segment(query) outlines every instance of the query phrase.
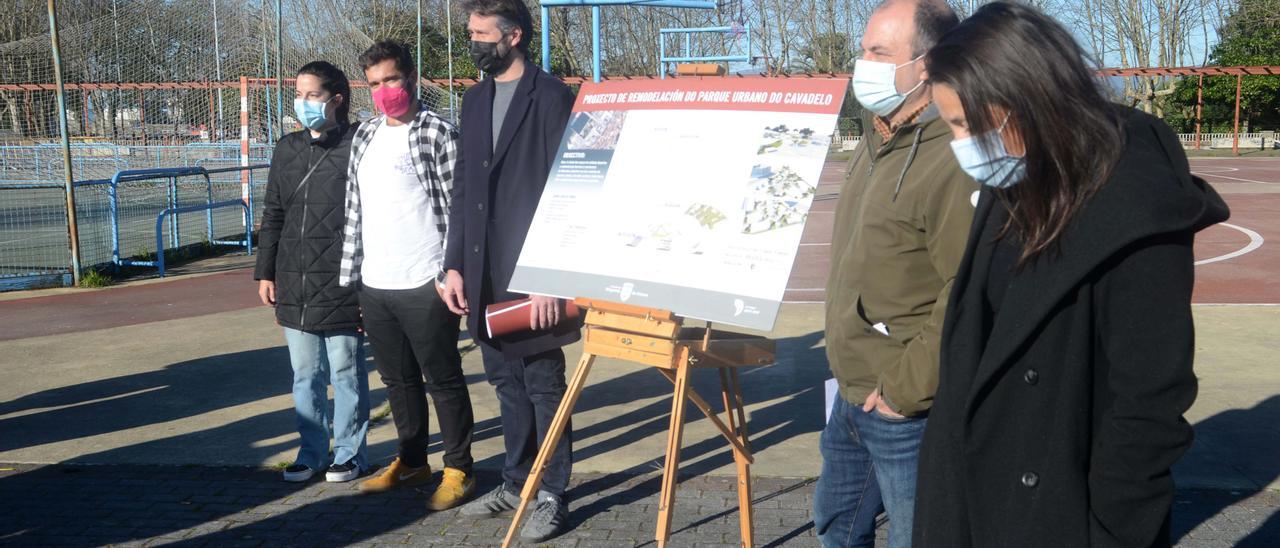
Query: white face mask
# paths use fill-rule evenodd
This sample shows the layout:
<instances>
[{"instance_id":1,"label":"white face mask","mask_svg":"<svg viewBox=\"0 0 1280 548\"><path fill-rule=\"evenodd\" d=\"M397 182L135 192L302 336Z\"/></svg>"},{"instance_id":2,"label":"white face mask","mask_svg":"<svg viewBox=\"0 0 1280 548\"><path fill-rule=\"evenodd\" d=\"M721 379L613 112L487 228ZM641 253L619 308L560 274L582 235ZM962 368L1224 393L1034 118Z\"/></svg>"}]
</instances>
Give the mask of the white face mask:
<instances>
[{"instance_id":1,"label":"white face mask","mask_svg":"<svg viewBox=\"0 0 1280 548\"><path fill-rule=\"evenodd\" d=\"M879 116L886 117L892 113L906 100L907 96L919 89L924 84L923 80L910 90L904 93L898 92L896 84L896 73L897 69L920 60L923 55L901 65L860 59L856 60L852 84L854 93L857 100L867 109Z\"/></svg>"}]
</instances>

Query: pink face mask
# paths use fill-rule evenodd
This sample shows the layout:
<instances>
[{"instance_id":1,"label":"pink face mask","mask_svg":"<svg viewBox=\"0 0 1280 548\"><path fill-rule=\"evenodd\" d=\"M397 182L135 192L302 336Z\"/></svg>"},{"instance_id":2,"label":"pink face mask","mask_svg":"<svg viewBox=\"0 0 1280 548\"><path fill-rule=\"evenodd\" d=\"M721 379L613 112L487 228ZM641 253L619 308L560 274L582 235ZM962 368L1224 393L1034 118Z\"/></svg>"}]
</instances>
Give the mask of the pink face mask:
<instances>
[{"instance_id":1,"label":"pink face mask","mask_svg":"<svg viewBox=\"0 0 1280 548\"><path fill-rule=\"evenodd\" d=\"M383 85L373 92L373 97L374 103L377 109L390 117L399 117L408 111L410 103L410 95L407 90L401 87L394 87Z\"/></svg>"}]
</instances>

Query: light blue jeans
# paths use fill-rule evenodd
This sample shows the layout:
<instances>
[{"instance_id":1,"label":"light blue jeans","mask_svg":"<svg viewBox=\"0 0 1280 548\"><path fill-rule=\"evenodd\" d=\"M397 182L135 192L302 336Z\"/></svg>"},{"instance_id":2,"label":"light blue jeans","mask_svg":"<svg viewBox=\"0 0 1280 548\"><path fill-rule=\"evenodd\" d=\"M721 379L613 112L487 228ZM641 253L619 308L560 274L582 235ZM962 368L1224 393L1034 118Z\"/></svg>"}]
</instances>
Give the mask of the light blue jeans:
<instances>
[{"instance_id":1,"label":"light blue jeans","mask_svg":"<svg viewBox=\"0 0 1280 548\"><path fill-rule=\"evenodd\" d=\"M284 328L293 371L293 396L301 444L295 462L319 471L326 469L332 425L334 463L344 463L353 459L362 469L367 468L366 436L369 424L370 408L367 370L363 348L363 334L353 330L311 332ZM327 391L328 383L334 386L334 404L331 411Z\"/></svg>"}]
</instances>

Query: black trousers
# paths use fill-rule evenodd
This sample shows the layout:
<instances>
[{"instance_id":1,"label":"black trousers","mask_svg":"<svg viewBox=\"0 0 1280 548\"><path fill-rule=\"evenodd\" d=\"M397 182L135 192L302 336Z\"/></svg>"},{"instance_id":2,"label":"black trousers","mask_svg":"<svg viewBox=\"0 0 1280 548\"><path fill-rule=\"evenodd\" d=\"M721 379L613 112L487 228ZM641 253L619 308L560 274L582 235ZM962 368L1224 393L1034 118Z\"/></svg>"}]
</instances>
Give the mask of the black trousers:
<instances>
[{"instance_id":1,"label":"black trousers","mask_svg":"<svg viewBox=\"0 0 1280 548\"><path fill-rule=\"evenodd\" d=\"M407 290L386 290L364 287L359 293L364 329L373 349L376 367L386 388L399 440L399 456L404 465L415 468L426 464L426 454L429 443L429 413L425 395L429 392L437 414L443 440L445 465L471 474L473 462L471 447L474 425L473 412L457 346L459 333L459 317L448 310L436 292L433 281L421 287Z\"/></svg>"},{"instance_id":2,"label":"black trousers","mask_svg":"<svg viewBox=\"0 0 1280 548\"><path fill-rule=\"evenodd\" d=\"M509 489L518 492L524 485L540 446L567 388L565 377L565 356L561 348L516 360L506 360L499 351L481 342L482 357L488 382L494 386L500 405L501 423L506 453L503 468L504 481ZM572 464L572 426L568 425L543 475L540 489L562 497L568 485Z\"/></svg>"}]
</instances>

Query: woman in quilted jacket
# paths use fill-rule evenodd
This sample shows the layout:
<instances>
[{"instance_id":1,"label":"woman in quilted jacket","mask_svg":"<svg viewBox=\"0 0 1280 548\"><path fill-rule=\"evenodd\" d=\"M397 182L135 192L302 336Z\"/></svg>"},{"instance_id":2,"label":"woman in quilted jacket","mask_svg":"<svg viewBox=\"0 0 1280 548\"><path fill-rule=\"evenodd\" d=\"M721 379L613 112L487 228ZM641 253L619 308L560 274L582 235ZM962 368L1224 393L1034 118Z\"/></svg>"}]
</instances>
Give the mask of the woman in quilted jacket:
<instances>
[{"instance_id":1,"label":"woman in quilted jacket","mask_svg":"<svg viewBox=\"0 0 1280 548\"><path fill-rule=\"evenodd\" d=\"M326 61L314 61L300 68L296 81L295 113L301 129L280 139L273 154L259 239L259 252L255 274L263 304L274 307L277 321L284 329L293 371L293 395L301 445L294 463L283 471L284 481L300 482L309 480L322 466L327 466L326 481L343 482L357 478L367 466L366 437L369 420L368 376L364 356L358 301L354 290L338 286L347 168L354 127L349 121L350 86L345 73ZM332 409L327 398L327 384L333 384L335 396ZM333 458L329 458L330 437L333 441Z\"/></svg>"}]
</instances>

